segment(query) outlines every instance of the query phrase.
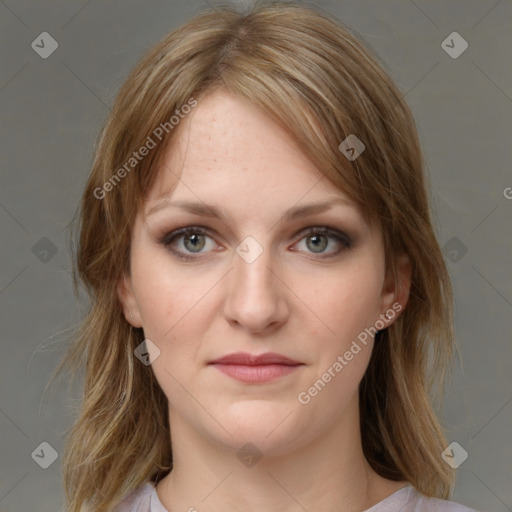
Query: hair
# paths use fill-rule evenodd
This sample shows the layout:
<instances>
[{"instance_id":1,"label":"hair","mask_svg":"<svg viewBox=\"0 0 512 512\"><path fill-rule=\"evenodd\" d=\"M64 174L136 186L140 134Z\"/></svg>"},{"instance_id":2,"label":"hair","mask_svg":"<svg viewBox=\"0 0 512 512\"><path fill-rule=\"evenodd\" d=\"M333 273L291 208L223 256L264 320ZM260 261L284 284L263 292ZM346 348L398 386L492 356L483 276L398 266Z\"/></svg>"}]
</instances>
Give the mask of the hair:
<instances>
[{"instance_id":1,"label":"hair","mask_svg":"<svg viewBox=\"0 0 512 512\"><path fill-rule=\"evenodd\" d=\"M113 184L113 177L152 134L193 98L200 102L201 95L218 87L260 109L287 130L321 172L355 202L368 219L379 222L383 235L386 271L391 272L398 286L397 256L405 252L411 263L411 287L407 306L393 324L378 333L368 368L359 386L360 418L363 453L371 466L379 475L392 480L407 480L425 495L448 498L453 480L452 471L440 456L447 443L433 407L442 394L445 375L453 354L453 294L447 269L433 228L424 163L414 119L399 90L370 48L340 22L320 9L294 3L258 2L244 13L228 5L203 11L163 38L138 63L123 84L97 142L93 163L79 208L73 252L75 293L82 282L90 299L90 307L56 372L66 368L74 375L84 368L83 395L78 417L70 429L63 453L63 472L68 512L109 511L127 494L147 481L157 482L173 468L167 400L149 366L134 360L134 350L144 339L143 329L130 326L115 291L121 276L129 272L129 250L133 223L153 182L166 147L179 128L169 130L136 166ZM339 149L340 143L352 133L366 145L361 156L350 162Z\"/></svg>"}]
</instances>

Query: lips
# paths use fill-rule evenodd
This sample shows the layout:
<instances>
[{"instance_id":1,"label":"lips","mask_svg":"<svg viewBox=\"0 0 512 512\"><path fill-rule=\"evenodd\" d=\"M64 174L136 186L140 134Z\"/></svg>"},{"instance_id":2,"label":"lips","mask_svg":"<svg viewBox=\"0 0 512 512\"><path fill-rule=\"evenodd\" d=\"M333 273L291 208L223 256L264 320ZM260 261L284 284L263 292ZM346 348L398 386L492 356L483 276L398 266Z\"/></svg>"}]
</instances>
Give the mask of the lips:
<instances>
[{"instance_id":1,"label":"lips","mask_svg":"<svg viewBox=\"0 0 512 512\"><path fill-rule=\"evenodd\" d=\"M258 355L254 355L247 353L239 353L241 352L227 355L210 362L211 365L226 375L244 383L259 384L276 380L292 373L304 364L282 355L274 353L266 353Z\"/></svg>"},{"instance_id":2,"label":"lips","mask_svg":"<svg viewBox=\"0 0 512 512\"><path fill-rule=\"evenodd\" d=\"M282 365L292 366L304 364L279 354L269 352L258 355L254 355L247 353L239 352L227 355L210 362L210 364L220 364L243 365L251 366L275 364Z\"/></svg>"}]
</instances>

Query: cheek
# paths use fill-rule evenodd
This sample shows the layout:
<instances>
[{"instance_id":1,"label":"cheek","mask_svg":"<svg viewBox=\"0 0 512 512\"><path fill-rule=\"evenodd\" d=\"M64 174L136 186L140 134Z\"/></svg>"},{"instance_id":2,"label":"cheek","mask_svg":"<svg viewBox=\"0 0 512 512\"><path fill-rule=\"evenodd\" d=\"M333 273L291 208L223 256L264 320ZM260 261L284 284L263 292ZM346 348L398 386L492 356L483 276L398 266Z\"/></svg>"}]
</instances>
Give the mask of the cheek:
<instances>
[{"instance_id":1,"label":"cheek","mask_svg":"<svg viewBox=\"0 0 512 512\"><path fill-rule=\"evenodd\" d=\"M329 423L339 417L354 397L368 365L373 346L373 333L371 329L378 315L380 300L379 273L368 270L364 272L341 272L335 276L331 276L315 288L307 304L319 316L319 322L313 316L315 327L307 330L310 339L305 342L314 347L313 363L296 398L309 419L319 416Z\"/></svg>"},{"instance_id":2,"label":"cheek","mask_svg":"<svg viewBox=\"0 0 512 512\"><path fill-rule=\"evenodd\" d=\"M153 337L163 345L170 343L184 335L191 339L197 339L197 335L200 331L200 327L197 323L198 318L204 316L208 294L218 280L218 276L208 272L199 273L197 269L187 267L173 261L162 248L152 246L147 241L144 249L134 250L132 254L132 265L131 269L136 298L141 315L146 337Z\"/></svg>"},{"instance_id":3,"label":"cheek","mask_svg":"<svg viewBox=\"0 0 512 512\"><path fill-rule=\"evenodd\" d=\"M307 296L307 286L312 284L312 280L304 280L298 292L299 297L306 297L305 303L316 315L308 315L311 323L306 331L310 340L303 340L315 348L314 364L302 389L303 394L298 397L300 404L306 404L311 413L325 414L328 408L333 417L338 415L355 393L367 367L373 347L373 326L379 315L383 274L383 268L375 258L361 257L357 262L353 261L345 266L340 266L339 270L323 277L318 275L314 287L310 288Z\"/></svg>"},{"instance_id":4,"label":"cheek","mask_svg":"<svg viewBox=\"0 0 512 512\"><path fill-rule=\"evenodd\" d=\"M144 327L144 337L155 343L159 350L159 355L151 364L152 370L160 386L170 403L183 404L188 403L183 392L184 388L192 390L190 378L202 363L201 342L205 335L207 324L211 319L208 312L208 291L213 285L208 279L188 278L181 272L175 268L171 270L153 265L149 271L139 269L138 301ZM193 403L187 405L192 407Z\"/></svg>"},{"instance_id":5,"label":"cheek","mask_svg":"<svg viewBox=\"0 0 512 512\"><path fill-rule=\"evenodd\" d=\"M372 326L379 315L381 300L382 273L378 262L368 260L345 266L340 266L338 271L317 275L314 280L310 279L304 279L298 280L294 289L297 295L305 304L314 315L309 315L315 325L310 325L307 332L327 345L332 345L333 349L340 350L366 328Z\"/></svg>"}]
</instances>

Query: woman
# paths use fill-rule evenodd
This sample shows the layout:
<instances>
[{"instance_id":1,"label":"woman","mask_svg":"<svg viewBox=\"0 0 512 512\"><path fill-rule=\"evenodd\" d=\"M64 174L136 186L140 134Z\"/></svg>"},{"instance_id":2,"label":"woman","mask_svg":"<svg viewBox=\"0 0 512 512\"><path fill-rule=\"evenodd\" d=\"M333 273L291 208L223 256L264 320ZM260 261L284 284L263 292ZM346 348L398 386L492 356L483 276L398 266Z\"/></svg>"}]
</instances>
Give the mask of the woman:
<instances>
[{"instance_id":1,"label":"woman","mask_svg":"<svg viewBox=\"0 0 512 512\"><path fill-rule=\"evenodd\" d=\"M91 294L92 309L63 364L86 369L82 411L68 438L64 460L64 474L69 511L152 511L205 510L440 511L461 512L470 510L447 500L453 476L441 454L447 445L429 399L432 382L440 384L453 349L451 284L431 223L421 152L412 115L395 85L366 47L344 28L320 12L296 4L259 4L246 16L227 7L200 14L164 38L139 63L123 85L101 137L81 206L77 272Z\"/></svg>"}]
</instances>

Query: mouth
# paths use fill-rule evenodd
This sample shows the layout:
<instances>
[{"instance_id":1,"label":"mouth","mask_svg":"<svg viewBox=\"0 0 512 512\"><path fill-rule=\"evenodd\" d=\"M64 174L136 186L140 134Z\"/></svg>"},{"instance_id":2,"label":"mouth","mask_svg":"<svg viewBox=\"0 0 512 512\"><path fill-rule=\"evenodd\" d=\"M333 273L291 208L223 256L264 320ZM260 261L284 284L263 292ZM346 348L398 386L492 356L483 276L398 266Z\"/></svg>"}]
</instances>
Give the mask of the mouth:
<instances>
[{"instance_id":1,"label":"mouth","mask_svg":"<svg viewBox=\"0 0 512 512\"><path fill-rule=\"evenodd\" d=\"M266 353L259 355L253 355L246 353L233 353L210 362L209 364L228 376L245 383L259 383L270 382L276 380L292 373L305 364L282 355L273 353Z\"/></svg>"}]
</instances>

